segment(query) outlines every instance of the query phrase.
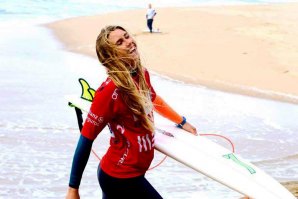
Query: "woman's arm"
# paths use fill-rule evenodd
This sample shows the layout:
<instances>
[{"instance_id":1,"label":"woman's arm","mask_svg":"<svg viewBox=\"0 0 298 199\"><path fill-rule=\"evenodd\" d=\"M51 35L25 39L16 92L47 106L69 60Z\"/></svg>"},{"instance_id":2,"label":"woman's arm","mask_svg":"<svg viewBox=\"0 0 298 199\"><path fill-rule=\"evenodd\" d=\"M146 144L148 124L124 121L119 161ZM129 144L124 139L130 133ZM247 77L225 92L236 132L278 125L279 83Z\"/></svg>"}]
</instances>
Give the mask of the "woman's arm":
<instances>
[{"instance_id":1,"label":"woman's arm","mask_svg":"<svg viewBox=\"0 0 298 199\"><path fill-rule=\"evenodd\" d=\"M186 121L186 118L180 115L165 102L160 96L156 95L156 96L153 102L154 108L154 109L157 113L175 123L180 127L189 132L195 135L197 135L197 133L196 128Z\"/></svg>"},{"instance_id":2,"label":"woman's arm","mask_svg":"<svg viewBox=\"0 0 298 199\"><path fill-rule=\"evenodd\" d=\"M93 140L91 140L81 135L78 142L75 153L73 159L72 166L69 183L69 187L68 192L66 198L79 198L78 188L79 188L81 180L84 170L89 158L91 149L92 148Z\"/></svg>"},{"instance_id":3,"label":"woman's arm","mask_svg":"<svg viewBox=\"0 0 298 199\"><path fill-rule=\"evenodd\" d=\"M71 187L69 187L67 194L65 199L80 199L79 190Z\"/></svg>"}]
</instances>

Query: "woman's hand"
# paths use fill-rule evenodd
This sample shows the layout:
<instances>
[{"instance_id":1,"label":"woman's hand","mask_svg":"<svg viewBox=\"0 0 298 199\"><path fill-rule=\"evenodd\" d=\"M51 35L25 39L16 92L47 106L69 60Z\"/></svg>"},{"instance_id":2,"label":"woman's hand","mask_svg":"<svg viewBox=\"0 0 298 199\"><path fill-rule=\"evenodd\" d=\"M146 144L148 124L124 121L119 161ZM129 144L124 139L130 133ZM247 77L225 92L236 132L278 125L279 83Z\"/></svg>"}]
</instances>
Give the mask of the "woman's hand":
<instances>
[{"instance_id":1,"label":"woman's hand","mask_svg":"<svg viewBox=\"0 0 298 199\"><path fill-rule=\"evenodd\" d=\"M79 190L71 187L69 187L67 193L67 194L65 199L80 199L79 192Z\"/></svg>"},{"instance_id":2,"label":"woman's hand","mask_svg":"<svg viewBox=\"0 0 298 199\"><path fill-rule=\"evenodd\" d=\"M184 130L189 132L194 135L198 135L196 128L189 123L187 121L182 127Z\"/></svg>"}]
</instances>

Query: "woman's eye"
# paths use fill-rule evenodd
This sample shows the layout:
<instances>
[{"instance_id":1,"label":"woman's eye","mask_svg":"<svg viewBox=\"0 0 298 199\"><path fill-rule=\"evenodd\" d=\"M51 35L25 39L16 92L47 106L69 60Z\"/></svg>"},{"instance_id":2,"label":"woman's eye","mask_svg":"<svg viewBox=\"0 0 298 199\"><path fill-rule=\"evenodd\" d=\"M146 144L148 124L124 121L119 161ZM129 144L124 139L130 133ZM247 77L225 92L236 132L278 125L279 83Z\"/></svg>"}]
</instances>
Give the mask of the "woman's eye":
<instances>
[{"instance_id":1,"label":"woman's eye","mask_svg":"<svg viewBox=\"0 0 298 199\"><path fill-rule=\"evenodd\" d=\"M116 46L117 44L118 46L122 44L123 42L124 41L120 40L116 42Z\"/></svg>"}]
</instances>

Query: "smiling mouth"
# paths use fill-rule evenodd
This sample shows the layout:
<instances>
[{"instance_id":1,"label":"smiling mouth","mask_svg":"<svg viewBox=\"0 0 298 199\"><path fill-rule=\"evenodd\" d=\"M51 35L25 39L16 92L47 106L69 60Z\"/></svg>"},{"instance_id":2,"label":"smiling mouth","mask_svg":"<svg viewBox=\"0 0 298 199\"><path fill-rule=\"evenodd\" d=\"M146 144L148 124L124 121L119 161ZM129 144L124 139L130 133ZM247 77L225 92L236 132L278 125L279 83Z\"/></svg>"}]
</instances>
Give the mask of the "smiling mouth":
<instances>
[{"instance_id":1,"label":"smiling mouth","mask_svg":"<svg viewBox=\"0 0 298 199\"><path fill-rule=\"evenodd\" d=\"M134 43L133 42L130 49L129 47L128 53L131 54L135 54L137 51L137 45Z\"/></svg>"},{"instance_id":2,"label":"smiling mouth","mask_svg":"<svg viewBox=\"0 0 298 199\"><path fill-rule=\"evenodd\" d=\"M136 46L132 47L129 51L130 54L135 53L137 48L135 47Z\"/></svg>"}]
</instances>

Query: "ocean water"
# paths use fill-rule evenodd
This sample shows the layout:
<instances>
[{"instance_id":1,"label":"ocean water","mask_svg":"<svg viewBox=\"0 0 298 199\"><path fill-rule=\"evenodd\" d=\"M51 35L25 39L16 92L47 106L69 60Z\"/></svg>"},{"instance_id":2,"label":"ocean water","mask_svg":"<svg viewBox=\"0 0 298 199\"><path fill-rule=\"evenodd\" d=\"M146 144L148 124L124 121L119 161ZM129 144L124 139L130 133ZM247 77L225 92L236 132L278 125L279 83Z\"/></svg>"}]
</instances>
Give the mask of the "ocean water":
<instances>
[{"instance_id":1,"label":"ocean water","mask_svg":"<svg viewBox=\"0 0 298 199\"><path fill-rule=\"evenodd\" d=\"M94 0L21 0L0 1L0 119L0 198L63 198L66 193L73 152L79 135L74 110L68 107L64 97L68 94L81 94L80 87L77 79L82 77L88 80L95 89L105 77L105 72L96 60L85 56L64 51L62 44L42 24L61 19L72 17L97 14L107 12L135 8L145 8L148 2L111 0L112 1ZM298 117L298 106L291 104L226 93L184 83L152 73L152 83L159 94L180 113L186 116L198 129L200 133L215 133L226 136L232 140L238 153L255 164L273 177L281 181L298 180L298 125L296 121ZM160 166L148 172L147 177L150 181L165 198L240 198L239 194L208 178L168 158ZM99 198L101 194L96 177L96 170L99 160L92 154L85 171L80 191L82 198ZM205 1L192 0L174 1L170 0L160 1L155 0L150 2L157 6L178 6L263 3L284 2L280 1ZM94 149L101 156L107 146L108 133L105 129L95 142ZM232 147L227 143L220 139L210 138L226 147ZM164 156L158 152L153 164L157 164Z\"/></svg>"}]
</instances>

